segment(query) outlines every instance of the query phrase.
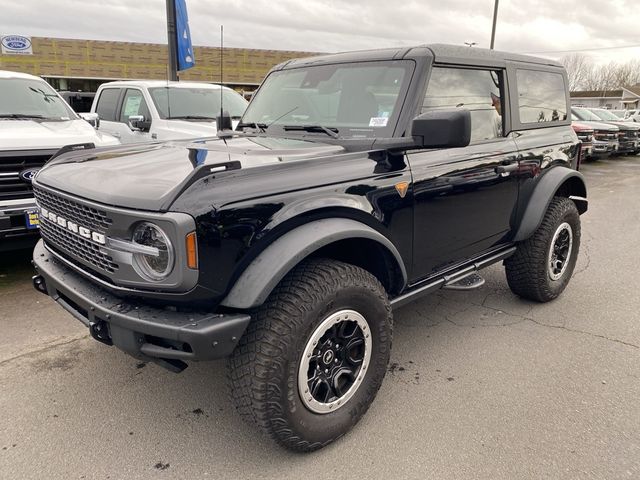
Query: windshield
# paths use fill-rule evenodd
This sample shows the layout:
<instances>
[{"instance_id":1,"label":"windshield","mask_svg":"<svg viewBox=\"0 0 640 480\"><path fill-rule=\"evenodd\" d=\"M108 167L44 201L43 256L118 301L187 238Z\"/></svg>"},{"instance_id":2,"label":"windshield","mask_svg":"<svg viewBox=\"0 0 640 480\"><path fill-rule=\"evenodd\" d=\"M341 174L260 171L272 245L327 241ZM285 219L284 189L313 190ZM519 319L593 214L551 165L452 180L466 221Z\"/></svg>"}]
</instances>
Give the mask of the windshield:
<instances>
[{"instance_id":1,"label":"windshield","mask_svg":"<svg viewBox=\"0 0 640 480\"><path fill-rule=\"evenodd\" d=\"M605 110L599 109L595 109L591 112L593 113L598 117L603 120L612 121L619 121L622 120L615 115Z\"/></svg>"},{"instance_id":2,"label":"windshield","mask_svg":"<svg viewBox=\"0 0 640 480\"><path fill-rule=\"evenodd\" d=\"M590 111L586 109L582 108L573 108L572 111L573 114L578 117L578 119L585 121L603 121L599 117Z\"/></svg>"},{"instance_id":3,"label":"windshield","mask_svg":"<svg viewBox=\"0 0 640 480\"><path fill-rule=\"evenodd\" d=\"M159 87L148 89L161 119L167 119L174 118L213 119L220 114L220 89L216 88L186 87ZM231 117L240 118L244 112L248 103L241 95L230 89L224 88L222 93L224 110L228 111Z\"/></svg>"},{"instance_id":4,"label":"windshield","mask_svg":"<svg viewBox=\"0 0 640 480\"><path fill-rule=\"evenodd\" d=\"M0 118L31 118L51 120L66 120L78 118L49 84L44 81L20 78L6 78L0 80Z\"/></svg>"},{"instance_id":5,"label":"windshield","mask_svg":"<svg viewBox=\"0 0 640 480\"><path fill-rule=\"evenodd\" d=\"M327 128L341 137L391 137L400 111L402 101L413 70L413 61L386 61L382 62L363 62L351 64L318 65L273 72L268 76L255 95L242 119L241 126L268 128L328 135Z\"/></svg>"}]
</instances>

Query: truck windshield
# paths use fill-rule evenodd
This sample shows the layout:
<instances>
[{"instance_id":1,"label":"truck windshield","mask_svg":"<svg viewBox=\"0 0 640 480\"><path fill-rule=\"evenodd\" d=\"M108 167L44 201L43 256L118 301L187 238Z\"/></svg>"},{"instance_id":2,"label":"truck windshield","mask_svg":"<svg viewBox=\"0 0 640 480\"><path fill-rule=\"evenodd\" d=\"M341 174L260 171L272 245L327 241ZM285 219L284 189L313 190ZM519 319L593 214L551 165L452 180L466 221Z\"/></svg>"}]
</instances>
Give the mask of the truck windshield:
<instances>
[{"instance_id":1,"label":"truck windshield","mask_svg":"<svg viewBox=\"0 0 640 480\"><path fill-rule=\"evenodd\" d=\"M414 66L413 61L396 61L364 62L349 64L313 65L272 72L265 80L252 100L240 123L240 127L258 127L263 130L267 128L290 132L301 132L307 136L311 133L329 135L333 132L341 137L392 137L401 106Z\"/></svg>"},{"instance_id":2,"label":"truck windshield","mask_svg":"<svg viewBox=\"0 0 640 480\"><path fill-rule=\"evenodd\" d=\"M48 120L63 120L76 119L77 117L73 112L58 95L52 87L44 81L21 78L5 78L0 80L0 119L25 119Z\"/></svg>"},{"instance_id":3,"label":"truck windshield","mask_svg":"<svg viewBox=\"0 0 640 480\"><path fill-rule=\"evenodd\" d=\"M602 121L602 119L590 111L584 108L572 108L572 112L579 120L588 121Z\"/></svg>"},{"instance_id":4,"label":"truck windshield","mask_svg":"<svg viewBox=\"0 0 640 480\"><path fill-rule=\"evenodd\" d=\"M214 120L220 113L220 88L207 88L195 87L191 88L181 87L158 87L148 89L161 119ZM234 91L226 88L222 92L223 109L228 111L231 117L240 118L244 112L248 103L241 95Z\"/></svg>"},{"instance_id":5,"label":"truck windshield","mask_svg":"<svg viewBox=\"0 0 640 480\"><path fill-rule=\"evenodd\" d=\"M621 119L615 115L605 110L601 109L595 109L591 112L602 120L609 121L621 121Z\"/></svg>"}]
</instances>

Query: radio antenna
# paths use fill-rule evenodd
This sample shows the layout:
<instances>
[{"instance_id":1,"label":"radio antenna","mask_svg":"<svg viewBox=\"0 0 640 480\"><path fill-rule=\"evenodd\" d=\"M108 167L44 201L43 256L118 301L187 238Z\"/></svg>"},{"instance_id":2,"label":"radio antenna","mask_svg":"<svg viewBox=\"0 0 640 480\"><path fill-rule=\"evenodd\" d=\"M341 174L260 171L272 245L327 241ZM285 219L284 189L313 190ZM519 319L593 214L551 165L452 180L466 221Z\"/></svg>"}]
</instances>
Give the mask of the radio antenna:
<instances>
[{"instance_id":1,"label":"radio antenna","mask_svg":"<svg viewBox=\"0 0 640 480\"><path fill-rule=\"evenodd\" d=\"M223 38L223 24L220 27L220 109L221 107L220 114L223 118L223 63L224 59L223 52L224 47Z\"/></svg>"},{"instance_id":2,"label":"radio antenna","mask_svg":"<svg viewBox=\"0 0 640 480\"><path fill-rule=\"evenodd\" d=\"M233 136L233 127L232 120L228 113L224 111L223 104L223 66L224 58L223 25L221 25L220 30L220 86L219 84L220 92L220 114L217 118L217 125L218 137L223 138L228 138Z\"/></svg>"}]
</instances>

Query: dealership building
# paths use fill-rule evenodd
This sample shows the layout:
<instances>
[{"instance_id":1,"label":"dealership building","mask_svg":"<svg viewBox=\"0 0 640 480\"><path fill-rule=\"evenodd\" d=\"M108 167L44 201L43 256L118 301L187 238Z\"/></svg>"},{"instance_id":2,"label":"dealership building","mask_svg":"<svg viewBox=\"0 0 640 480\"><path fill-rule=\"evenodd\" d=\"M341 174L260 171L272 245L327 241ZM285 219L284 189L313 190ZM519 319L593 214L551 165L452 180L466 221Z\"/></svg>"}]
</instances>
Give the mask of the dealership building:
<instances>
[{"instance_id":1,"label":"dealership building","mask_svg":"<svg viewBox=\"0 0 640 480\"><path fill-rule=\"evenodd\" d=\"M58 90L85 91L94 92L101 83L114 80L139 79L167 79L167 45L157 44L38 37L20 37L30 40L30 48L20 52L6 52L4 48L0 54L0 70L18 71L43 77ZM231 48L224 48L222 83L239 91L253 91L272 67L286 60L318 54L309 52ZM195 47L194 51L196 66L179 74L180 80L221 83L221 52L219 47Z\"/></svg>"}]
</instances>

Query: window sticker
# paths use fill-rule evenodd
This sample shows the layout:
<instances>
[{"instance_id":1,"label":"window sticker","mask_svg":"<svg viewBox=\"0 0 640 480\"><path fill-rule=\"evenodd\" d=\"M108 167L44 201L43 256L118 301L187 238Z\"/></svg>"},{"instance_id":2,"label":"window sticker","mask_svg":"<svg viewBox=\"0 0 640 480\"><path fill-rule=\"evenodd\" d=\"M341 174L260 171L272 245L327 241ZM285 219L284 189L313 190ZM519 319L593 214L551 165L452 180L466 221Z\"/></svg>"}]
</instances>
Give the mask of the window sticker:
<instances>
[{"instance_id":1,"label":"window sticker","mask_svg":"<svg viewBox=\"0 0 640 480\"><path fill-rule=\"evenodd\" d=\"M131 96L126 99L126 102L124 108L124 115L126 119L130 116L138 115L139 107L141 103L142 97L140 96Z\"/></svg>"},{"instance_id":2,"label":"window sticker","mask_svg":"<svg viewBox=\"0 0 640 480\"><path fill-rule=\"evenodd\" d=\"M369 124L370 127L386 127L388 121L388 117L371 117Z\"/></svg>"}]
</instances>

